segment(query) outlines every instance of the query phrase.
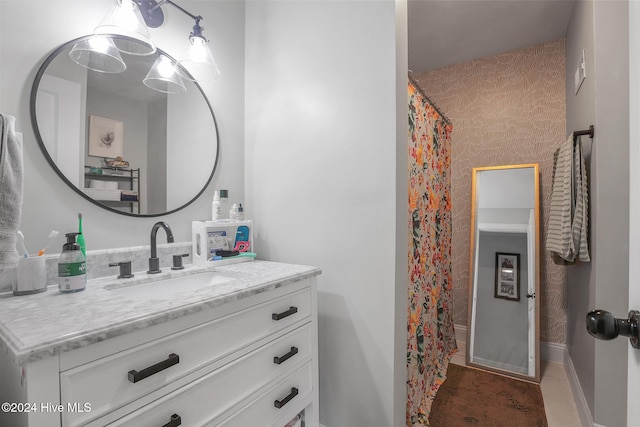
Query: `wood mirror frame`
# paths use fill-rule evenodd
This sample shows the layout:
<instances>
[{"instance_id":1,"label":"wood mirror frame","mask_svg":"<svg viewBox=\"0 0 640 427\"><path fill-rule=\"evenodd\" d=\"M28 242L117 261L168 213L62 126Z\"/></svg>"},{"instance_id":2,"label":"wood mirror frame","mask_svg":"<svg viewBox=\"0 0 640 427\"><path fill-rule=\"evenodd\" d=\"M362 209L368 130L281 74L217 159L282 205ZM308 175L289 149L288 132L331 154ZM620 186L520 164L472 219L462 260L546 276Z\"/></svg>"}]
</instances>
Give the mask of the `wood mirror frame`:
<instances>
[{"instance_id":1,"label":"wood mirror frame","mask_svg":"<svg viewBox=\"0 0 640 427\"><path fill-rule=\"evenodd\" d=\"M470 242L470 265L466 360L467 365L535 382L540 382L540 232L539 169L538 164L512 165L474 168L472 172L472 188Z\"/></svg>"}]
</instances>

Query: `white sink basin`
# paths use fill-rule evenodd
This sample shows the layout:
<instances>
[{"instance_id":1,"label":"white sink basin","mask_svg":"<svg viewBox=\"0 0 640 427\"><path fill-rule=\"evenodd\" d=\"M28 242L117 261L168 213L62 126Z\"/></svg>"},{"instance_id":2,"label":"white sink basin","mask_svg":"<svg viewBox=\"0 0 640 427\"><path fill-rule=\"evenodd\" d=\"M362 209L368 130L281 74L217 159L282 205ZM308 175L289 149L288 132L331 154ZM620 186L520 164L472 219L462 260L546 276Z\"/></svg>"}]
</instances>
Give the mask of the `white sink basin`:
<instances>
[{"instance_id":1,"label":"white sink basin","mask_svg":"<svg viewBox=\"0 0 640 427\"><path fill-rule=\"evenodd\" d=\"M109 292L114 292L126 298L141 300L145 300L169 297L175 294L195 291L230 281L235 279L222 275L217 272L210 271L183 276L165 279L139 284L134 284L127 286L116 286L108 288Z\"/></svg>"}]
</instances>

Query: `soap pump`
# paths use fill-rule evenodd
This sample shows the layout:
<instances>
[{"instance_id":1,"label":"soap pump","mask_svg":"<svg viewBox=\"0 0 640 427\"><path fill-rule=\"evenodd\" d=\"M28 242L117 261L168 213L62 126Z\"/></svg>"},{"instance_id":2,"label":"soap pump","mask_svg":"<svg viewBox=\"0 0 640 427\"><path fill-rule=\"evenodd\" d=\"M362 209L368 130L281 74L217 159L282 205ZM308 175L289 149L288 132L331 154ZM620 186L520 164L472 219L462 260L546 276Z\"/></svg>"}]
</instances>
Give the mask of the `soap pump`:
<instances>
[{"instance_id":1,"label":"soap pump","mask_svg":"<svg viewBox=\"0 0 640 427\"><path fill-rule=\"evenodd\" d=\"M74 232L65 234L67 241L63 246L62 251L58 263L58 279L59 291L62 293L69 293L81 291L85 289L87 280L86 267L86 260L82 252L80 247L76 241L76 237L82 233Z\"/></svg>"}]
</instances>

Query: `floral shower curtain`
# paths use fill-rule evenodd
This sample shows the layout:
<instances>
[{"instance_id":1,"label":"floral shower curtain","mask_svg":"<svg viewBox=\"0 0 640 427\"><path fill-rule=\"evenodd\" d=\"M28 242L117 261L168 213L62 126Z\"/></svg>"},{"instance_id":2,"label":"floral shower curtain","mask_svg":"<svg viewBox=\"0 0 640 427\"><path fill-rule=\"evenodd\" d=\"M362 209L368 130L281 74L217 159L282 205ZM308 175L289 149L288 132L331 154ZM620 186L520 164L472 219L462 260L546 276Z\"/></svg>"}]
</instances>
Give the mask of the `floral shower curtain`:
<instances>
[{"instance_id":1,"label":"floral shower curtain","mask_svg":"<svg viewBox=\"0 0 640 427\"><path fill-rule=\"evenodd\" d=\"M409 273L408 335L407 362L408 367L407 388L408 392L406 422L407 426L420 426L427 425L432 402L439 387L446 377L446 371L450 358L457 349L452 315L451 248L452 223L451 219L450 136L453 127L446 122L411 80L408 85L409 97Z\"/></svg>"}]
</instances>

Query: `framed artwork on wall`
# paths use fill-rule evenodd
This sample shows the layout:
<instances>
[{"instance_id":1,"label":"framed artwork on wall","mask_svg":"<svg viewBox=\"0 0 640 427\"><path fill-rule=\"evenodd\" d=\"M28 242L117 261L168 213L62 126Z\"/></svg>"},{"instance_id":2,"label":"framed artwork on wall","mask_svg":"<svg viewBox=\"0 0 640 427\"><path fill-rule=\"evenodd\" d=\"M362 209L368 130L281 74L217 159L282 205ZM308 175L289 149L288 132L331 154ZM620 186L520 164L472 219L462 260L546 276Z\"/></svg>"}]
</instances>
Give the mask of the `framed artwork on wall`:
<instances>
[{"instance_id":1,"label":"framed artwork on wall","mask_svg":"<svg viewBox=\"0 0 640 427\"><path fill-rule=\"evenodd\" d=\"M123 157L123 122L107 118L91 115L89 123L89 156L109 158Z\"/></svg>"},{"instance_id":2,"label":"framed artwork on wall","mask_svg":"<svg viewBox=\"0 0 640 427\"><path fill-rule=\"evenodd\" d=\"M496 267L494 297L514 301L520 301L520 267L519 262L521 254L496 252Z\"/></svg>"}]
</instances>

